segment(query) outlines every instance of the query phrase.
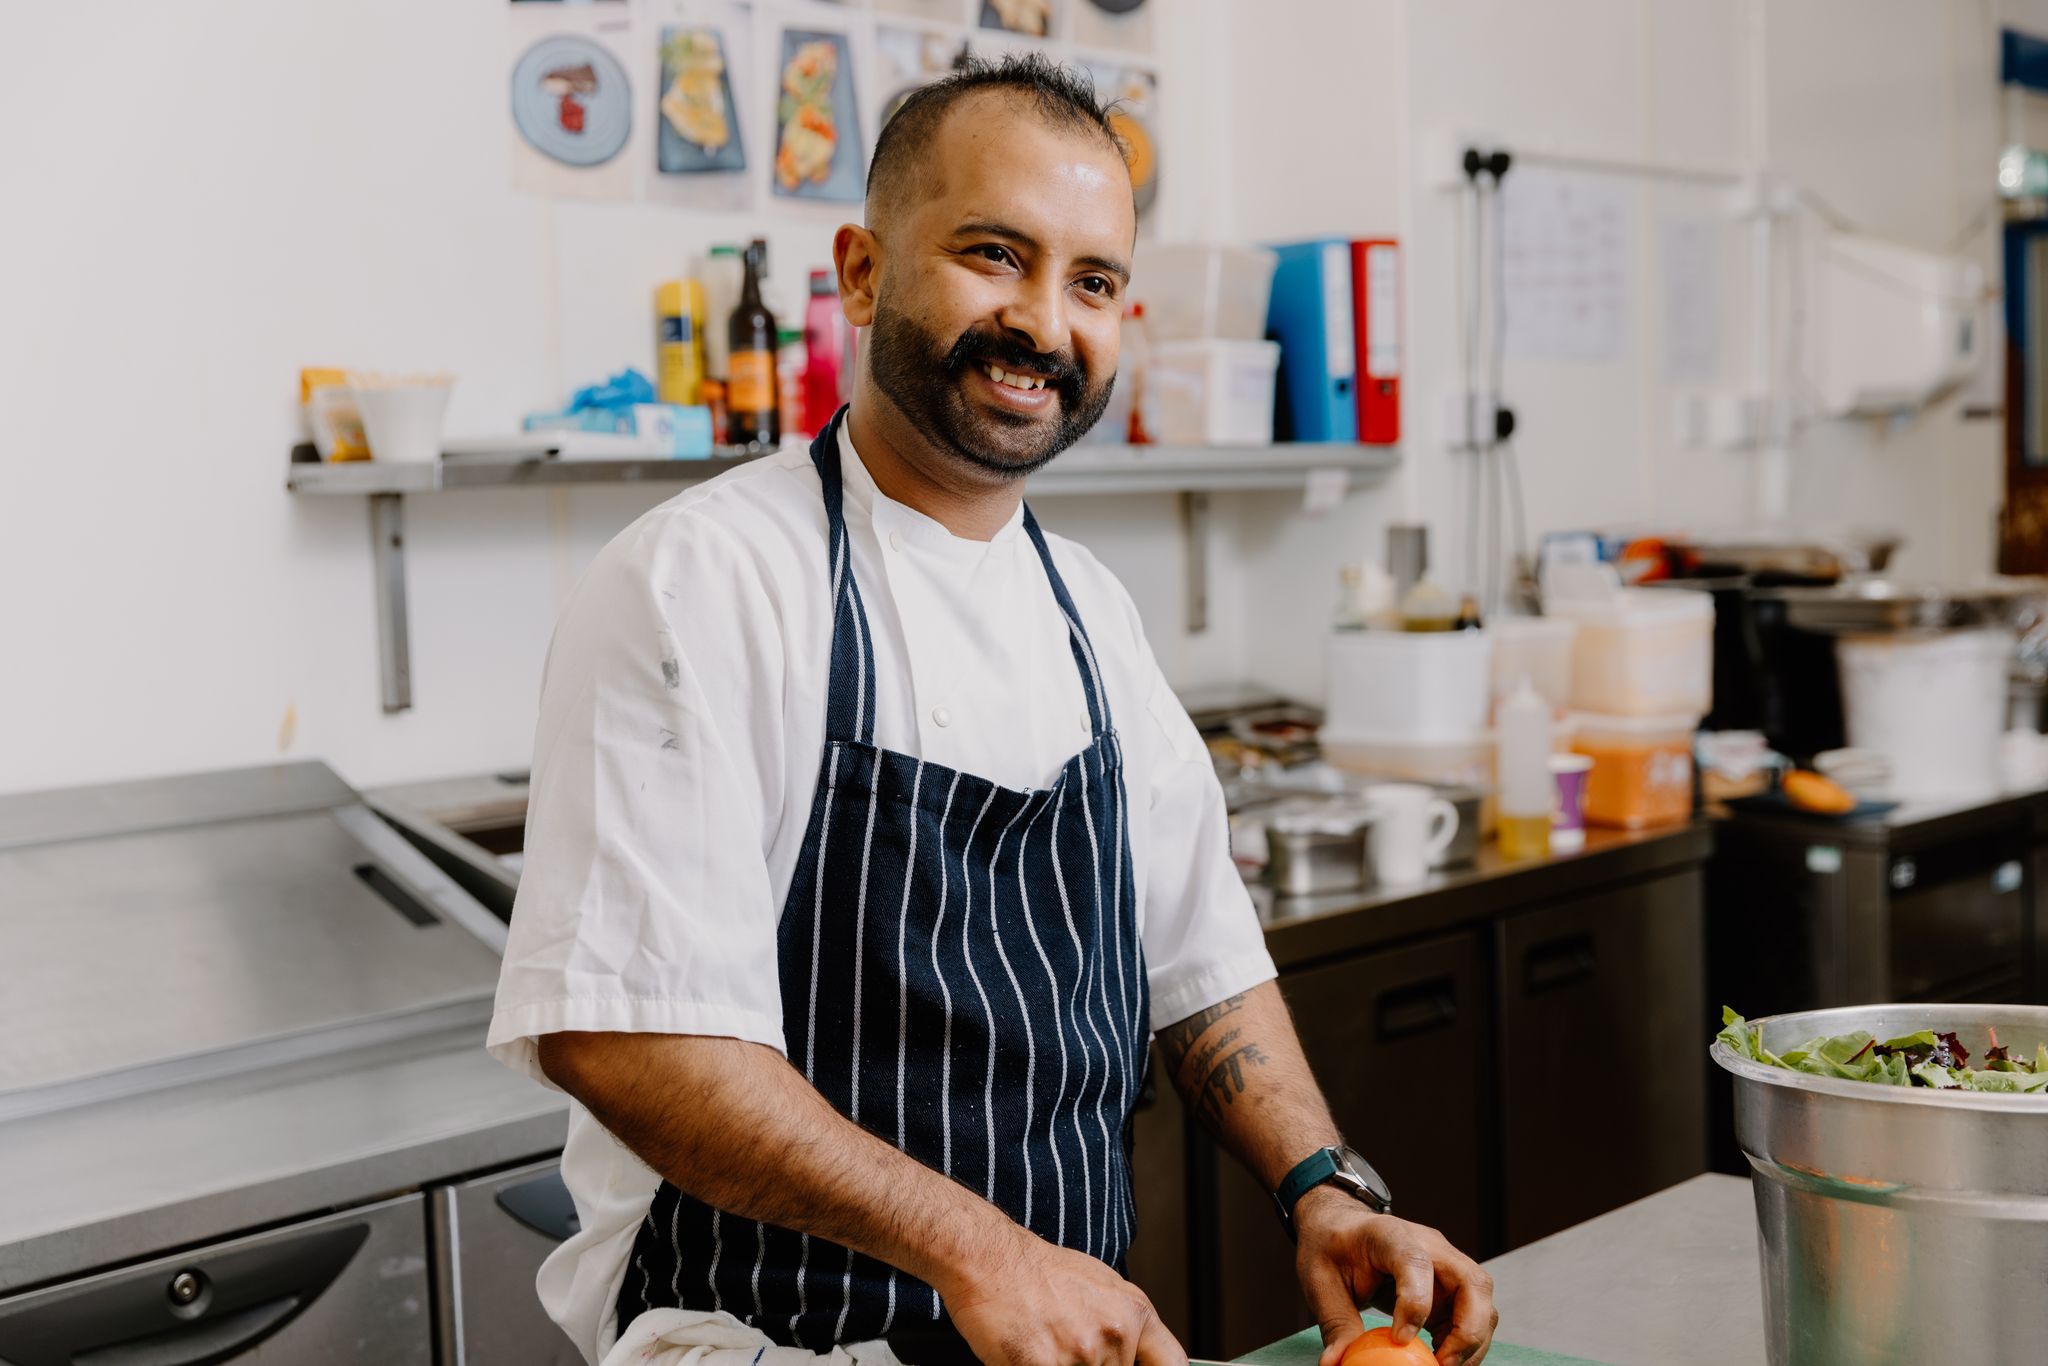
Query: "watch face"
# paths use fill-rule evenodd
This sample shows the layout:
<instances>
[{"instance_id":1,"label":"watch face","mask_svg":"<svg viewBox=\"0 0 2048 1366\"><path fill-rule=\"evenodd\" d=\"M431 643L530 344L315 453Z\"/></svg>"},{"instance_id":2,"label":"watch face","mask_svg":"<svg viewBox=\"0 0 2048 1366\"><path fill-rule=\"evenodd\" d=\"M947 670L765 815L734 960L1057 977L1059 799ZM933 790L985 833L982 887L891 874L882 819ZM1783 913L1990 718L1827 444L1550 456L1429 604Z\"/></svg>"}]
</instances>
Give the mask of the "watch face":
<instances>
[{"instance_id":1,"label":"watch face","mask_svg":"<svg viewBox=\"0 0 2048 1366\"><path fill-rule=\"evenodd\" d=\"M1390 1188L1377 1171L1355 1150L1347 1146L1339 1150L1340 1177L1349 1176L1362 1194L1366 1195L1381 1210L1391 1207L1392 1199Z\"/></svg>"}]
</instances>

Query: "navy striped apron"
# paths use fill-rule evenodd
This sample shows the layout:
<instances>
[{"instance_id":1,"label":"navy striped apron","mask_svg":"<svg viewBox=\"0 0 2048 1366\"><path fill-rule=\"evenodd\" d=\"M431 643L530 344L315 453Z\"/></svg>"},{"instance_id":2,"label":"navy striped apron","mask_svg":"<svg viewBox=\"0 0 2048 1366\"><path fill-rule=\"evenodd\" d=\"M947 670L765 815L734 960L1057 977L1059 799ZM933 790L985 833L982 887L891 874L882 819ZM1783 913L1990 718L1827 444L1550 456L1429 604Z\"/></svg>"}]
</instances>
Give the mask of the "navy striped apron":
<instances>
[{"instance_id":1,"label":"navy striped apron","mask_svg":"<svg viewBox=\"0 0 2048 1366\"><path fill-rule=\"evenodd\" d=\"M1023 521L1065 620L1091 717L1091 741L1045 789L1019 791L873 745L876 663L844 525L837 430L843 411L811 447L827 510L834 621L824 754L804 844L778 928L779 972L788 1058L841 1114L986 1197L1037 1235L1121 1267L1134 1227L1126 1128L1142 1081L1148 1042L1148 995L1137 928L1126 826L1122 754L1090 641L1028 506ZM782 1344L816 1350L883 1337L909 1341L949 1327L936 1292L911 1276L826 1240L726 1214L664 1182L637 1234L617 1306L620 1329L651 1308L724 1309ZM776 1179L772 1155L763 1154L762 1180Z\"/></svg>"}]
</instances>

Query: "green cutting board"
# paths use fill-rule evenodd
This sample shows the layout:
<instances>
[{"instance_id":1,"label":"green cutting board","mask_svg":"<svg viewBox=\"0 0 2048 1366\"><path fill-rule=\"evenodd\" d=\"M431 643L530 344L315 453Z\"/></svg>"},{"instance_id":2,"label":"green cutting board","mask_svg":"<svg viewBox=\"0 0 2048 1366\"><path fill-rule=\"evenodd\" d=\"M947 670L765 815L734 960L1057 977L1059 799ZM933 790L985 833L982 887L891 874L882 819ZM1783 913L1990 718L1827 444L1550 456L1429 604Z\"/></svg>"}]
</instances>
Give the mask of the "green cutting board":
<instances>
[{"instance_id":1,"label":"green cutting board","mask_svg":"<svg viewBox=\"0 0 2048 1366\"><path fill-rule=\"evenodd\" d=\"M1323 1345L1319 1330L1310 1328L1294 1336L1258 1349L1238 1359L1245 1366L1316 1366ZM1583 1358L1562 1355L1495 1341L1486 1357L1486 1366L1603 1366ZM1368 1328L1390 1322L1384 1316L1368 1313L1362 1316Z\"/></svg>"}]
</instances>

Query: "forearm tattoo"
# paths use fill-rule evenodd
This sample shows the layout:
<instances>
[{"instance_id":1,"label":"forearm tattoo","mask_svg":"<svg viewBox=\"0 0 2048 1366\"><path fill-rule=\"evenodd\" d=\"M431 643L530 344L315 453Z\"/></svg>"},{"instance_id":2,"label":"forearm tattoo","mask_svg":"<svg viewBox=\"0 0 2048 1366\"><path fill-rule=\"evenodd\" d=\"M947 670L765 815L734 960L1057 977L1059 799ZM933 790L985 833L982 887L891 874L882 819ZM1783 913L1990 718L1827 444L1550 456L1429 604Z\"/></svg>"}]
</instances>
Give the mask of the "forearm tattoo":
<instances>
[{"instance_id":1,"label":"forearm tattoo","mask_svg":"<svg viewBox=\"0 0 2048 1366\"><path fill-rule=\"evenodd\" d=\"M1167 1028L1160 1037L1168 1070L1183 1095L1188 1098L1200 1119L1213 1130L1221 1121L1224 1111L1245 1091L1251 1070L1263 1066L1268 1060L1257 1039L1246 1039L1243 1027L1230 1019L1244 1008L1247 994L1237 994Z\"/></svg>"}]
</instances>

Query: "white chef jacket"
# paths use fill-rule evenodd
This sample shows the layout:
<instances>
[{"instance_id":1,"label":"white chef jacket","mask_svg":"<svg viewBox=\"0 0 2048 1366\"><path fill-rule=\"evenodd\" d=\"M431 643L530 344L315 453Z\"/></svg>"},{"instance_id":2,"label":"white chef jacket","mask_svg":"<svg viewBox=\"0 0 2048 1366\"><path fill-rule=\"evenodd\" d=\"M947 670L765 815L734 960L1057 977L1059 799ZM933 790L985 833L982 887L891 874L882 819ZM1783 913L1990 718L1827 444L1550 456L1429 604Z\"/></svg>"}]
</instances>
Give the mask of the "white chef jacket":
<instances>
[{"instance_id":1,"label":"white chef jacket","mask_svg":"<svg viewBox=\"0 0 2048 1366\"><path fill-rule=\"evenodd\" d=\"M784 1049L776 931L807 827L823 749L833 607L820 479L805 450L785 449L690 489L646 514L603 549L569 596L548 654L535 746L523 868L488 1041L498 1059L544 1083L534 1041L550 1031L640 1031L732 1037ZM1018 789L1046 786L1090 739L1089 715L1063 617L1018 512L991 542L972 541L879 492L840 424L844 513L876 658L875 744ZM1132 872L1156 1029L1275 976L1252 905L1229 855L1225 803L1203 743L1162 676L1126 591L1086 549L1048 533L1050 549L1091 636L1124 752ZM551 1256L538 1277L542 1303L594 1363L616 1338L615 1305L634 1237L661 1179L573 1103L563 1171L582 1229Z\"/></svg>"}]
</instances>

